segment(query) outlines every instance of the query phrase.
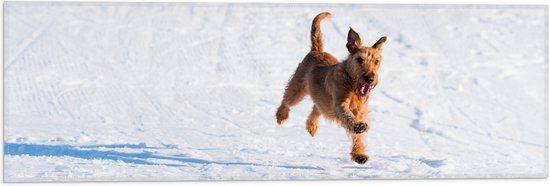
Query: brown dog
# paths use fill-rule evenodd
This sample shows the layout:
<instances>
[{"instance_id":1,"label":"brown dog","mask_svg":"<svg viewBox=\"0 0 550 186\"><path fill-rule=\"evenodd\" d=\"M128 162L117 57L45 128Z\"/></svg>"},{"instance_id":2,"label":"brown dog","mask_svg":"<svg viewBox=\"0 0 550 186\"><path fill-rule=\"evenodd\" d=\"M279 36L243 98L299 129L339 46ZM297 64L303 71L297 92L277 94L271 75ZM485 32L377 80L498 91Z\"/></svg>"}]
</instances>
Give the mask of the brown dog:
<instances>
[{"instance_id":1,"label":"brown dog","mask_svg":"<svg viewBox=\"0 0 550 186\"><path fill-rule=\"evenodd\" d=\"M343 127L352 138L352 147L351 156L352 160L363 165L368 160L368 156L364 152L364 145L362 141L362 133L368 131L367 114L368 97L370 92L378 83L378 77L377 72L379 68L381 60L381 46L386 41L386 37L382 37L371 47L367 47L362 45L359 35L350 27L346 46L349 52L348 58L341 63L329 53L323 52L322 39L320 29L320 21L331 16L329 12L323 12L315 17L312 24L311 36L312 46L310 51L299 65L286 87L283 99L276 113L277 122L281 125L285 122L289 114L290 107L295 105L302 100L304 96L310 95L314 103L311 113L306 123L306 128L313 137L318 129L318 121L321 114L327 119L335 121Z\"/></svg>"}]
</instances>

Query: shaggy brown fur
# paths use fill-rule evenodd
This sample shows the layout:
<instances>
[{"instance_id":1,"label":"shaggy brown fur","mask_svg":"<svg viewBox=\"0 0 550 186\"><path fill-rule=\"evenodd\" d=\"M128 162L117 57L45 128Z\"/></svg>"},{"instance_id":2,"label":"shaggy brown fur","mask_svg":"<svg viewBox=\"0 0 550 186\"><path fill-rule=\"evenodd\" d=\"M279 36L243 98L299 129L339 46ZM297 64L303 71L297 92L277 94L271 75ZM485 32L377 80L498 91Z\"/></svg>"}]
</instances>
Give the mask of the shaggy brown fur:
<instances>
[{"instance_id":1,"label":"shaggy brown fur","mask_svg":"<svg viewBox=\"0 0 550 186\"><path fill-rule=\"evenodd\" d=\"M381 46L386 41L386 37L382 37L371 47L367 47L362 45L359 35L350 27L346 46L349 52L348 57L341 63L333 56L323 51L322 40L320 29L320 21L331 16L329 12L323 12L315 17L312 24L311 35L312 46L310 51L299 65L295 72L287 84L281 104L276 113L277 122L281 125L285 122L289 114L290 108L300 102L305 95L310 95L314 103L312 110L306 123L306 128L313 137L318 129L318 120L321 115L330 120L335 121L342 126L351 137L352 141L351 159L358 163L363 164L368 160L368 156L364 152L365 148L362 139L362 134L368 130L367 112L368 98L371 89L377 85L378 81L378 71L381 60Z\"/></svg>"}]
</instances>

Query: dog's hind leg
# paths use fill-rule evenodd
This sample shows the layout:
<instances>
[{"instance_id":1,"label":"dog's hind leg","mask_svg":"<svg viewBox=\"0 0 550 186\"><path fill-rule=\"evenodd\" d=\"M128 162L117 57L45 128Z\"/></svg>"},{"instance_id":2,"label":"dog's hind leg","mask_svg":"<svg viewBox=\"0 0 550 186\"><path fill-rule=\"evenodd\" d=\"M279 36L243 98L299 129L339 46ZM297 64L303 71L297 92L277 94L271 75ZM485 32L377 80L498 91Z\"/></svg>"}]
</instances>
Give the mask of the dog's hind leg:
<instances>
[{"instance_id":1,"label":"dog's hind leg","mask_svg":"<svg viewBox=\"0 0 550 186\"><path fill-rule=\"evenodd\" d=\"M304 98L307 93L306 89L305 78L306 71L305 66L307 64L301 63L292 77L288 83L284 93L283 99L276 113L277 122L280 126L285 122L289 114L290 108L298 103Z\"/></svg>"},{"instance_id":2,"label":"dog's hind leg","mask_svg":"<svg viewBox=\"0 0 550 186\"><path fill-rule=\"evenodd\" d=\"M363 140L362 135L363 134L351 134L352 142L352 146L351 159L356 162L360 164L364 164L365 163L368 161L369 157L364 153L365 147L362 141Z\"/></svg>"},{"instance_id":3,"label":"dog's hind leg","mask_svg":"<svg viewBox=\"0 0 550 186\"><path fill-rule=\"evenodd\" d=\"M315 135L318 128L318 122L320 115L320 113L317 107L314 105L308 119L306 123L306 128L312 137L313 136Z\"/></svg>"}]
</instances>

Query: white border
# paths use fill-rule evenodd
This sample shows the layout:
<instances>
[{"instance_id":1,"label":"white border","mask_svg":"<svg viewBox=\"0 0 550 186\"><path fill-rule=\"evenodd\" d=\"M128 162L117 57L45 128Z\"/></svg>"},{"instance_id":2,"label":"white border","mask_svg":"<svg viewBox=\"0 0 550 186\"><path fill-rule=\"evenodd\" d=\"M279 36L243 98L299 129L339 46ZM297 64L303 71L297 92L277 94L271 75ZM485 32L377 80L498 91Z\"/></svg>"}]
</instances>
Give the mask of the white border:
<instances>
[{"instance_id":1,"label":"white border","mask_svg":"<svg viewBox=\"0 0 550 186\"><path fill-rule=\"evenodd\" d=\"M482 4L505 5L547 5L550 3L546 0L477 0L419 0L415 1L397 0L162 0L158 1L150 0L9 0L7 1L32 2L41 2L39 1L48 2L56 1L65 2L205 2L228 3L325 3L334 4L351 3L374 4Z\"/></svg>"}]
</instances>

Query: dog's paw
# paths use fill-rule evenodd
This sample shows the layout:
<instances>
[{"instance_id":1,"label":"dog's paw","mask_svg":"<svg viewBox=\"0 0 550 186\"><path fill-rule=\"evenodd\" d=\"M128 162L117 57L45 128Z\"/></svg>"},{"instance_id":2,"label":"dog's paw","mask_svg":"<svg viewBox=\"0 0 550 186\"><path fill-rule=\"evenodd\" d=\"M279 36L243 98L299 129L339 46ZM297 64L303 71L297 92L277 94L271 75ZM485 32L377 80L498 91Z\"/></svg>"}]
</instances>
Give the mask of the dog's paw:
<instances>
[{"instance_id":1,"label":"dog's paw","mask_svg":"<svg viewBox=\"0 0 550 186\"><path fill-rule=\"evenodd\" d=\"M354 162L361 164L365 164L368 160L370 158L366 155L355 155L357 156L353 156L353 161L356 161Z\"/></svg>"},{"instance_id":2,"label":"dog's paw","mask_svg":"<svg viewBox=\"0 0 550 186\"><path fill-rule=\"evenodd\" d=\"M285 122L289 115L289 108L282 105L278 108L278 109L276 113L276 116L277 122L280 126L281 125Z\"/></svg>"},{"instance_id":3,"label":"dog's paw","mask_svg":"<svg viewBox=\"0 0 550 186\"><path fill-rule=\"evenodd\" d=\"M368 125L365 123L362 122L358 123L353 126L353 130L354 132L360 134L358 133L362 133L364 132L368 129Z\"/></svg>"},{"instance_id":4,"label":"dog's paw","mask_svg":"<svg viewBox=\"0 0 550 186\"><path fill-rule=\"evenodd\" d=\"M319 126L315 123L312 123L308 122L306 126L306 128L309 133L312 137L314 137L317 131L318 127Z\"/></svg>"}]
</instances>

